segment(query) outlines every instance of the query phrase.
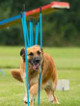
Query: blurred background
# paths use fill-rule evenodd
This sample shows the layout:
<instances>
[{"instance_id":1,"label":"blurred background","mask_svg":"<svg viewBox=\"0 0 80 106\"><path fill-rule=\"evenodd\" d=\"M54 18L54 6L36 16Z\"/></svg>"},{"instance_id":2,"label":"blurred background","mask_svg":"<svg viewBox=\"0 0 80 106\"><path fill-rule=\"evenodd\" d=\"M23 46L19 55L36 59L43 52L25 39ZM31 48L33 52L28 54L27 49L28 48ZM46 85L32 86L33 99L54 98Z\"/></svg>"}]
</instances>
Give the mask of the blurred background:
<instances>
[{"instance_id":1,"label":"blurred background","mask_svg":"<svg viewBox=\"0 0 80 106\"><path fill-rule=\"evenodd\" d=\"M57 1L66 1L70 3L70 10L65 10L63 9L45 16L43 16L43 40L44 46L55 46L59 47L62 46L80 46L80 29L79 25L80 23L80 11L79 7L80 5L80 1L78 0L73 0L75 1L69 0L54 0ZM0 0L0 21L7 18L20 14L23 10L23 6L25 3L25 10L28 11L32 9L37 8L41 6L49 3L53 1L53 0L22 0ZM22 32L21 25L18 25L10 27L8 29L4 29L0 30L0 45L24 45L24 42Z\"/></svg>"}]
</instances>

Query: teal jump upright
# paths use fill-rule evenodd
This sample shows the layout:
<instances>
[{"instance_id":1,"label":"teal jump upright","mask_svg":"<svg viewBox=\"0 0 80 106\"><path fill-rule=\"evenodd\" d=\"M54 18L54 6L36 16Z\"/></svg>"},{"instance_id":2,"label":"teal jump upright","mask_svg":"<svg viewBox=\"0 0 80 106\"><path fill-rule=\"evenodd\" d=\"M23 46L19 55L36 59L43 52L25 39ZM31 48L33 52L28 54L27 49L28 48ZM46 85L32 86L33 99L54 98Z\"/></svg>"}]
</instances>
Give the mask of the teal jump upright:
<instances>
[{"instance_id":1,"label":"teal jump upright","mask_svg":"<svg viewBox=\"0 0 80 106\"><path fill-rule=\"evenodd\" d=\"M42 50L43 45L41 44L43 44L42 37L42 12L40 7L40 46ZM42 71L42 67L41 65L40 69L39 82L38 95L38 105L40 106L40 96L41 84L41 79Z\"/></svg>"},{"instance_id":2,"label":"teal jump upright","mask_svg":"<svg viewBox=\"0 0 80 106\"><path fill-rule=\"evenodd\" d=\"M26 65L25 63L26 69L26 79L27 93L27 101L28 99L27 103L28 101L28 106L29 106L29 87L28 74L28 67L27 54L27 48L29 46L30 48L30 45L28 35L27 25L26 20L25 11L24 13L23 11L21 20L22 24L23 32L24 37L25 49L25 59ZM27 46L27 45L28 45L28 46Z\"/></svg>"},{"instance_id":3,"label":"teal jump upright","mask_svg":"<svg viewBox=\"0 0 80 106\"><path fill-rule=\"evenodd\" d=\"M33 46L34 42L33 31L33 19L30 19L29 26L30 30L29 28L30 34L30 47Z\"/></svg>"},{"instance_id":4,"label":"teal jump upright","mask_svg":"<svg viewBox=\"0 0 80 106\"><path fill-rule=\"evenodd\" d=\"M40 24L39 20L37 20L35 28L35 45L39 44L38 43L38 39L39 29L39 24Z\"/></svg>"}]
</instances>

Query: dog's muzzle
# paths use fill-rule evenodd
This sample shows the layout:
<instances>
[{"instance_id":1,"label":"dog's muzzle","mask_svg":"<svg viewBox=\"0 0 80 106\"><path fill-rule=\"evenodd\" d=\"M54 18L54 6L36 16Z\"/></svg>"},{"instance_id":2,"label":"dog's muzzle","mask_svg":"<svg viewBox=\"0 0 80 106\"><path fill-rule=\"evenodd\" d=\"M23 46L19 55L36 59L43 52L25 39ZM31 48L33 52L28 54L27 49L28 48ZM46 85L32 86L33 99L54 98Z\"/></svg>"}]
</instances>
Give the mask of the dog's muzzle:
<instances>
[{"instance_id":1,"label":"dog's muzzle","mask_svg":"<svg viewBox=\"0 0 80 106\"><path fill-rule=\"evenodd\" d=\"M39 69L39 68L41 61L40 57L35 57L34 59L30 60L29 61L32 66L33 70L35 70Z\"/></svg>"}]
</instances>

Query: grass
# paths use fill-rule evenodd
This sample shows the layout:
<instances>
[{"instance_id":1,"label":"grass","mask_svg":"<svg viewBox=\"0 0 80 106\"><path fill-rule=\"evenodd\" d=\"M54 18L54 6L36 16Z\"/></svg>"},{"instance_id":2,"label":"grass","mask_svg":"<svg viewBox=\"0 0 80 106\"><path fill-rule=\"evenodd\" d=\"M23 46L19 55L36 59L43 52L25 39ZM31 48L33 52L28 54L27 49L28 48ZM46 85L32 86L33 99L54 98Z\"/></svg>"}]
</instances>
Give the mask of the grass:
<instances>
[{"instance_id":1,"label":"grass","mask_svg":"<svg viewBox=\"0 0 80 106\"><path fill-rule=\"evenodd\" d=\"M60 106L80 106L80 48L45 48L45 50L44 51L48 53L52 56L55 61L56 65L58 71L59 79L69 79L70 81L70 90L68 91L56 91L56 94L58 98L60 103L61 103ZM0 106L26 106L23 102L24 92L24 88L22 84L15 80L14 80L10 74L10 68L20 67L19 66L20 62L20 58L19 54L21 47L0 47L0 79ZM59 105L52 104L48 102L47 96L43 90L41 93L41 106L57 106ZM37 102L36 105L34 106L37 106Z\"/></svg>"}]
</instances>

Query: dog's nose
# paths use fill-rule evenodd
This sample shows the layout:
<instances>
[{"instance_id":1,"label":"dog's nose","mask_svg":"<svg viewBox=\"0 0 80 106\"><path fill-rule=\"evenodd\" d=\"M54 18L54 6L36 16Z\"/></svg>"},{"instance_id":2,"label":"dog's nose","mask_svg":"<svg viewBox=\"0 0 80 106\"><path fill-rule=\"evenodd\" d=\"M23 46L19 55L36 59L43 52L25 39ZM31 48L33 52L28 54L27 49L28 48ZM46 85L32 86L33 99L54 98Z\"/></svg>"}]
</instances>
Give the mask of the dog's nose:
<instances>
[{"instance_id":1,"label":"dog's nose","mask_svg":"<svg viewBox=\"0 0 80 106\"><path fill-rule=\"evenodd\" d=\"M38 58L34 58L33 62L35 63L33 64L36 64L40 62L40 58L36 57Z\"/></svg>"}]
</instances>

